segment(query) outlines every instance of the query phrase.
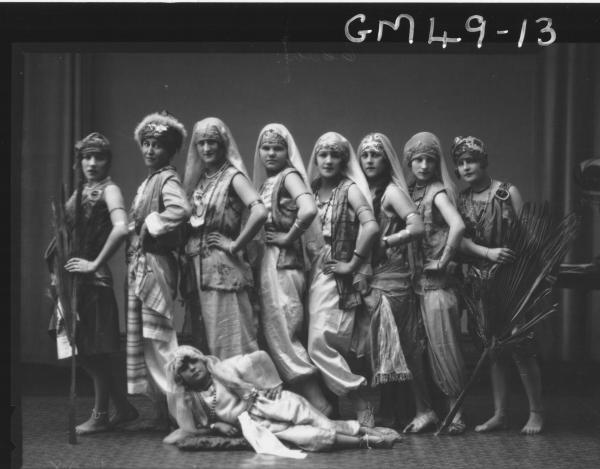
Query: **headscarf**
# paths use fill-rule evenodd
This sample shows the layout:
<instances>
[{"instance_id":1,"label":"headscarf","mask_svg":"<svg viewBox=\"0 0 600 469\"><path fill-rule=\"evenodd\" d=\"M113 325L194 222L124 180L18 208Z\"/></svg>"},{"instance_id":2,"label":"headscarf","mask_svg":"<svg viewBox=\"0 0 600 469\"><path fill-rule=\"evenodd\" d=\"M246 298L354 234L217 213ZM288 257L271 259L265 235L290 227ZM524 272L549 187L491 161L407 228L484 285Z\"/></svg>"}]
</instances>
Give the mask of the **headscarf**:
<instances>
[{"instance_id":1,"label":"headscarf","mask_svg":"<svg viewBox=\"0 0 600 469\"><path fill-rule=\"evenodd\" d=\"M144 139L149 138L155 138L173 155L181 148L183 141L186 137L187 133L182 123L167 111L163 111L147 115L136 127L134 133L134 137L140 148Z\"/></svg>"},{"instance_id":2,"label":"headscarf","mask_svg":"<svg viewBox=\"0 0 600 469\"><path fill-rule=\"evenodd\" d=\"M357 150L357 158L360 158L361 153L370 146L374 146L377 150L382 151L391 168L391 178L393 183L396 184L408 197L408 187L400 161L400 160L387 135L377 132L367 134L361 141Z\"/></svg>"},{"instance_id":3,"label":"headscarf","mask_svg":"<svg viewBox=\"0 0 600 469\"><path fill-rule=\"evenodd\" d=\"M473 136L468 136L466 137L460 136L455 137L452 145L451 152L454 164L457 165L459 157L465 153L469 153L473 156L486 164L487 164L487 154L484 143L481 139Z\"/></svg>"},{"instance_id":4,"label":"headscarf","mask_svg":"<svg viewBox=\"0 0 600 469\"><path fill-rule=\"evenodd\" d=\"M213 378L218 380L228 388L239 391L240 395L248 394L255 386L239 379L235 371L225 363L215 356L209 355L204 355L200 350L188 345L182 345L177 347L172 358L165 367L169 392L176 393L186 392L184 381L178 373L185 360L193 359L198 360L204 363L208 371Z\"/></svg>"},{"instance_id":5,"label":"headscarf","mask_svg":"<svg viewBox=\"0 0 600 469\"><path fill-rule=\"evenodd\" d=\"M82 139L75 144L75 150L77 161L81 160L85 156L91 154L97 154L105 156L110 163L112 156L109 140L104 136L98 132L93 132Z\"/></svg>"},{"instance_id":6,"label":"headscarf","mask_svg":"<svg viewBox=\"0 0 600 469\"><path fill-rule=\"evenodd\" d=\"M438 179L443 185L449 198L453 204L456 204L456 189L446 165L441 145L438 138L432 133L428 132L419 132L411 137L405 145L403 153L406 165L410 168L412 160L419 156L424 155L430 156L436 160L438 164L436 170L436 174Z\"/></svg>"},{"instance_id":7,"label":"headscarf","mask_svg":"<svg viewBox=\"0 0 600 469\"><path fill-rule=\"evenodd\" d=\"M188 197L195 190L202 173L206 167L203 159L198 153L196 145L199 140L209 138L219 141L229 163L248 177L248 173L244 164L237 145L231 132L224 122L217 118L213 117L208 117L196 123L193 129L187 156L183 185Z\"/></svg>"}]
</instances>

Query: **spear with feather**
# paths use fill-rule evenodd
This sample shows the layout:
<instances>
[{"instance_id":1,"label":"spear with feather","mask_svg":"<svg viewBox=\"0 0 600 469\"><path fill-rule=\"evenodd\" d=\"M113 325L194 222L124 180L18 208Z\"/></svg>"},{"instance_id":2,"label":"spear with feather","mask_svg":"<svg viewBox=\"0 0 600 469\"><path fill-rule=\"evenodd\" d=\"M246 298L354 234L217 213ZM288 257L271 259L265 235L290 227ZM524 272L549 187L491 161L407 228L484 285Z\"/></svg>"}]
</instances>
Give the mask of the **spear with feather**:
<instances>
[{"instance_id":1,"label":"spear with feather","mask_svg":"<svg viewBox=\"0 0 600 469\"><path fill-rule=\"evenodd\" d=\"M573 213L569 213L558 224L551 214L547 203L542 204L526 203L522 210L517 223L513 225L508 237L508 247L515 251L516 258L513 263L498 265L494 275L484 279L479 279L477 285L491 307L484 311L466 295L463 296L477 335L484 345L484 349L469 380L436 433L438 435L445 430L452 421L477 377L486 359L499 353L505 347L516 344L528 337L538 323L557 310L558 304L548 304L547 300L552 288L552 274L565 255L569 244L575 237L579 224L579 217Z\"/></svg>"},{"instance_id":2,"label":"spear with feather","mask_svg":"<svg viewBox=\"0 0 600 469\"><path fill-rule=\"evenodd\" d=\"M62 185L58 204L54 201L52 202L53 220L55 239L55 252L54 271L57 296L57 307L61 315L71 350L71 375L68 416L69 444L77 444L75 425L76 403L76 335L78 312L78 289L79 277L77 273L68 272L64 267L70 258L78 255L81 247L81 228L82 212L81 201L84 178L79 165L79 169L75 170L77 190L76 189L73 220L69 220L65 211L66 201L66 189Z\"/></svg>"}]
</instances>

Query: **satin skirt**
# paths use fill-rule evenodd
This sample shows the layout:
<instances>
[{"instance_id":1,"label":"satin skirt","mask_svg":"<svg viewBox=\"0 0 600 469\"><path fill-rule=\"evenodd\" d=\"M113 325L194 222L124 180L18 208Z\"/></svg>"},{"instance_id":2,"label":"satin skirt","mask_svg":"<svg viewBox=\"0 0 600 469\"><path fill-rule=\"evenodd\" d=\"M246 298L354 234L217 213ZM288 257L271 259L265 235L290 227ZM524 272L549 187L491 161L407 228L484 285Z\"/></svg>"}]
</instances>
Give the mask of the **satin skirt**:
<instances>
[{"instance_id":1,"label":"satin skirt","mask_svg":"<svg viewBox=\"0 0 600 469\"><path fill-rule=\"evenodd\" d=\"M334 446L336 434L340 434L354 436L359 434L360 424L357 420L339 421L329 419L312 406L307 400L297 394L284 390L279 398L275 400L257 400L249 411L251 418L261 425L267 428L279 439L294 444L307 451L321 451L329 449Z\"/></svg>"},{"instance_id":2,"label":"satin skirt","mask_svg":"<svg viewBox=\"0 0 600 469\"><path fill-rule=\"evenodd\" d=\"M309 321L308 330L308 352L310 357L319 370L326 385L333 393L339 396L343 396L365 384L367 379L352 372L344 356L348 354L351 347L356 313L355 309L343 310L339 309L339 296L334 276L324 274L323 269L325 261L330 258L330 246L326 245L315 263L311 272L311 281L308 294Z\"/></svg>"},{"instance_id":3,"label":"satin skirt","mask_svg":"<svg viewBox=\"0 0 600 469\"><path fill-rule=\"evenodd\" d=\"M435 289L424 291L420 298L420 307L428 343L429 361L431 367L433 380L443 393L450 397L457 397L465 385L466 377L465 366L460 345L460 319L457 298L453 291L448 289Z\"/></svg>"},{"instance_id":4,"label":"satin skirt","mask_svg":"<svg viewBox=\"0 0 600 469\"><path fill-rule=\"evenodd\" d=\"M259 293L261 305L261 328L269 349L271 356L282 379L287 383L302 379L315 374L318 370L312 363L306 349L301 340L305 323L303 297L306 286L305 274L301 270L287 269L277 269L277 261L280 251L278 246L266 246L260 267L260 282Z\"/></svg>"}]
</instances>

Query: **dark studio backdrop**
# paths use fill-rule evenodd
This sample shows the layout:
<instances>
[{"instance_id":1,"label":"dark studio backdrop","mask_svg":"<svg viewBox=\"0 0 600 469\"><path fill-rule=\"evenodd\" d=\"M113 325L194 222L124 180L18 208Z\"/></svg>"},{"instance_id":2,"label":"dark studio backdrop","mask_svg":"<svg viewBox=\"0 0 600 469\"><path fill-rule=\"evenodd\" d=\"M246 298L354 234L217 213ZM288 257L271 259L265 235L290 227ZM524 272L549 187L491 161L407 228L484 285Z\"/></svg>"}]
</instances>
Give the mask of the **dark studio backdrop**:
<instances>
[{"instance_id":1,"label":"dark studio backdrop","mask_svg":"<svg viewBox=\"0 0 600 469\"><path fill-rule=\"evenodd\" d=\"M269 122L280 122L290 129L307 163L315 140L323 133L334 129L347 137L355 147L367 132L378 131L387 134L399 154L408 138L420 130L432 131L440 138L450 166L449 150L453 136L469 134L481 137L488 147L491 176L514 183L527 201L549 200L560 214L578 207L581 195L573 180L573 166L600 153L600 46L592 42L559 42L543 48L531 41L519 49L515 41L502 44L489 41L479 49L471 42L442 48L421 38L408 46L405 34L391 42L352 44L344 39L344 22L360 9L338 14L329 27L336 30L333 41L292 41L181 42L169 41L159 33L160 43L132 43L129 35L124 43L90 43L84 33L81 43L68 42L58 33L57 42L16 42L13 46L13 136L19 162L19 227L20 285L19 312L13 319L19 322L19 350L21 362L56 364L55 343L46 335L51 305L45 294L49 276L42 256L51 236L50 198L55 197L61 182L71 183L74 142L94 130L110 138L114 154L110 177L121 187L128 207L146 172L132 132L144 115L165 108L178 117L190 133L195 122L207 116L218 116L230 127L251 174L258 131ZM540 328L541 356L547 363L600 362L600 295L576 290L560 290L561 311ZM584 210L583 228L567 262L589 262L600 253L600 211L596 208ZM123 248L111 260L115 289L121 309L121 330L125 331L125 264ZM182 176L189 140L174 161ZM419 31L428 29L430 12L416 17ZM397 8L384 15L378 9L369 17L392 19L401 11ZM511 15L513 25L520 26L523 15L519 10ZM139 41L147 40L151 31L145 30ZM178 324L181 329L184 316L179 313Z\"/></svg>"}]
</instances>

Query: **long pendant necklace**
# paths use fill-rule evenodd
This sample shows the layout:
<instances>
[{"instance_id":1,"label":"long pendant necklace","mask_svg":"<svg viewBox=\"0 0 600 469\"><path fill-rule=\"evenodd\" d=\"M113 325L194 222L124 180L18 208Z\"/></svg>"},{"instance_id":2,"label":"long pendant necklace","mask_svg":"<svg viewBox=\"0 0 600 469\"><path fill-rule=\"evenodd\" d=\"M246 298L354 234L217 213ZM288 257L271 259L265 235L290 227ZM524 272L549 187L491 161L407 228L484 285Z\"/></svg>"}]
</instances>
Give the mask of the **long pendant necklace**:
<instances>
[{"instance_id":1,"label":"long pendant necklace","mask_svg":"<svg viewBox=\"0 0 600 469\"><path fill-rule=\"evenodd\" d=\"M429 186L429 182L423 186L419 186L415 183L412 187L411 196L412 199L415 203L418 211L420 212L420 209L423 202Z\"/></svg>"},{"instance_id":2,"label":"long pendant necklace","mask_svg":"<svg viewBox=\"0 0 600 469\"><path fill-rule=\"evenodd\" d=\"M471 188L470 195L470 203L475 223L475 229L479 239L483 237L484 232L484 228L483 223L485 220L484 216L486 213L491 200L493 191L492 192L493 181L490 177L490 182L486 189L484 189L476 193L481 193L487 190L488 194L484 205L482 209L477 214L475 207L475 202L473 198L474 191Z\"/></svg>"}]
</instances>

